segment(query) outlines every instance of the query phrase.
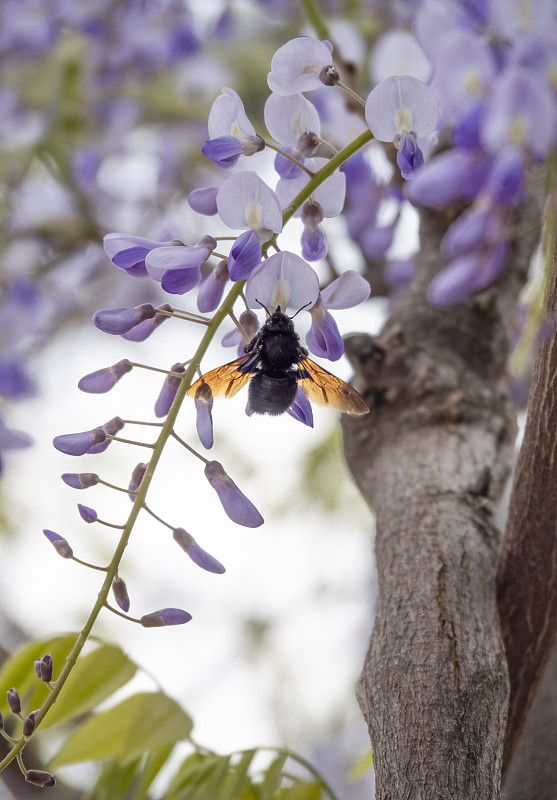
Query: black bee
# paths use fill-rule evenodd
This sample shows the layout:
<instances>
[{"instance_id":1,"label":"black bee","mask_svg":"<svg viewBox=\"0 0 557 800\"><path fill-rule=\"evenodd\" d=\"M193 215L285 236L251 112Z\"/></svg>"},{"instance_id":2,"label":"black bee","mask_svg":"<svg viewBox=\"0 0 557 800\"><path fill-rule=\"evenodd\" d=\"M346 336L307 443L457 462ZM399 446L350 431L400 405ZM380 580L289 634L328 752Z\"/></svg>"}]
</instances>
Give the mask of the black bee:
<instances>
[{"instance_id":1,"label":"black bee","mask_svg":"<svg viewBox=\"0 0 557 800\"><path fill-rule=\"evenodd\" d=\"M301 346L292 319L283 313L279 306L267 319L261 329L245 348L245 355L208 372L195 382L188 391L188 395L194 397L200 385L206 382L214 396L232 397L250 381L247 408L248 413L279 415L287 411L293 403L299 386L310 401L322 406L328 406L346 413L365 414L370 411L367 404L354 388L308 359L308 350Z\"/></svg>"}]
</instances>

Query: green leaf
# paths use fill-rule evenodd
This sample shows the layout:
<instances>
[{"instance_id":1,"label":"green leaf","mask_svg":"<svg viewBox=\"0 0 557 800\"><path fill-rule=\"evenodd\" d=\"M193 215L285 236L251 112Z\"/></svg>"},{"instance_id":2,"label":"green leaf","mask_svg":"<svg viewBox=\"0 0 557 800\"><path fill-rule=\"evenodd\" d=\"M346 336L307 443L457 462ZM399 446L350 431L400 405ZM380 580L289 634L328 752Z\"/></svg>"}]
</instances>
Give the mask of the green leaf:
<instances>
[{"instance_id":1,"label":"green leaf","mask_svg":"<svg viewBox=\"0 0 557 800\"><path fill-rule=\"evenodd\" d=\"M284 765L288 757L288 753L283 753L276 757L266 771L261 787L260 796L261 800L272 800L280 785Z\"/></svg>"},{"instance_id":2,"label":"green leaf","mask_svg":"<svg viewBox=\"0 0 557 800\"><path fill-rule=\"evenodd\" d=\"M133 796L133 800L144 800L148 790L153 781L168 760L174 748L174 744L170 744L152 751L147 755Z\"/></svg>"},{"instance_id":3,"label":"green leaf","mask_svg":"<svg viewBox=\"0 0 557 800\"><path fill-rule=\"evenodd\" d=\"M249 785L250 781L248 775L248 771L256 752L255 748L244 752L237 764L233 765L229 771L228 780L223 789L222 800L233 800L237 797L244 786Z\"/></svg>"},{"instance_id":4,"label":"green leaf","mask_svg":"<svg viewBox=\"0 0 557 800\"><path fill-rule=\"evenodd\" d=\"M51 768L65 764L83 761L92 761L112 757L122 764L126 764L143 754L188 737L192 729L192 721L185 711L173 700L162 693L140 693L134 695L107 711L96 714L84 722L73 735L69 737L50 762Z\"/></svg>"},{"instance_id":5,"label":"green leaf","mask_svg":"<svg viewBox=\"0 0 557 800\"><path fill-rule=\"evenodd\" d=\"M169 785L167 792L168 797L174 797L177 791L185 786L191 775L197 768L201 764L205 763L207 756L194 752L186 757L182 762L180 766L175 773Z\"/></svg>"},{"instance_id":6,"label":"green leaf","mask_svg":"<svg viewBox=\"0 0 557 800\"><path fill-rule=\"evenodd\" d=\"M92 795L95 800L120 800L126 797L129 789L135 778L139 767L140 759L137 759L124 766L119 764L112 759L104 763L96 782Z\"/></svg>"},{"instance_id":7,"label":"green leaf","mask_svg":"<svg viewBox=\"0 0 557 800\"><path fill-rule=\"evenodd\" d=\"M209 797L202 787L212 776L214 772L218 767L221 757L216 755L210 755L205 757L203 761L182 780L182 787L175 796L181 800L193 800L194 797L198 800ZM209 800L216 800L212 796Z\"/></svg>"},{"instance_id":8,"label":"green leaf","mask_svg":"<svg viewBox=\"0 0 557 800\"><path fill-rule=\"evenodd\" d=\"M90 653L80 658L74 667L55 704L46 716L42 727L47 727L68 720L85 713L101 703L129 681L136 673L137 667L118 646L108 644L102 644Z\"/></svg>"},{"instance_id":9,"label":"green leaf","mask_svg":"<svg viewBox=\"0 0 557 800\"><path fill-rule=\"evenodd\" d=\"M277 800L322 800L322 793L321 788L317 783L310 781L297 780L291 787L281 788L278 793Z\"/></svg>"},{"instance_id":10,"label":"green leaf","mask_svg":"<svg viewBox=\"0 0 557 800\"><path fill-rule=\"evenodd\" d=\"M4 662L0 671L0 697L5 699L7 691L13 686L17 689L24 704L24 713L39 707L44 701L49 691L45 684L37 678L34 668L34 662L47 654L52 655L54 667L54 679L58 676L77 638L78 633L69 633L53 637L34 640L26 644L20 648Z\"/></svg>"}]
</instances>

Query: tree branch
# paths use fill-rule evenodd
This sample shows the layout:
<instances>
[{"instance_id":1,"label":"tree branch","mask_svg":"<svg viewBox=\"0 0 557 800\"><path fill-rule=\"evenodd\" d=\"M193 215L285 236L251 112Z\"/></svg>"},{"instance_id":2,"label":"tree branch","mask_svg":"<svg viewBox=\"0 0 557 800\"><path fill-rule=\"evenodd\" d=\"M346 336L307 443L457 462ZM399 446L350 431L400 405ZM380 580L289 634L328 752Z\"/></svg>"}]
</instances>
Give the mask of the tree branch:
<instances>
[{"instance_id":1,"label":"tree branch","mask_svg":"<svg viewBox=\"0 0 557 800\"><path fill-rule=\"evenodd\" d=\"M508 769L536 690L555 642L557 629L557 344L557 337L554 333L539 344L536 356L528 404L527 418L523 440L517 462L509 508L507 526L498 577L498 600L502 632L507 657L511 692L510 696L509 719L504 755L504 773ZM546 309L554 320L557 312L557 270L554 261Z\"/></svg>"},{"instance_id":2,"label":"tree branch","mask_svg":"<svg viewBox=\"0 0 557 800\"><path fill-rule=\"evenodd\" d=\"M376 551L379 593L375 625L359 688L359 700L369 728L375 758L378 800L418 798L437 800L499 797L508 692L505 658L498 625L495 580L501 537L492 519L494 504L499 500L512 463L516 424L501 389L518 297L537 236L526 236L514 244L511 263L497 285L459 306L450 309L432 308L426 301L426 288L440 266L440 242L450 218L444 213L422 212L418 275L408 291L398 299L380 338L357 336L347 342L347 351L373 410L369 417L343 420L347 460L361 491L376 514ZM530 202L522 211L522 220L533 215L536 207Z\"/></svg>"}]
</instances>

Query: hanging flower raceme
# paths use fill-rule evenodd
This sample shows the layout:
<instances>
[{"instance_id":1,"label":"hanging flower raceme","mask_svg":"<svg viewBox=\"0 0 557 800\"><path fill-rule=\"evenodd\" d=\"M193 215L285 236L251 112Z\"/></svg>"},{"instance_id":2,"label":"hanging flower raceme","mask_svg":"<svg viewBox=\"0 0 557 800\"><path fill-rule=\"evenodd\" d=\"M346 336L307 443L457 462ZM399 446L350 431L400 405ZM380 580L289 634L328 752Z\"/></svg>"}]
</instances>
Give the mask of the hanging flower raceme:
<instances>
[{"instance_id":1,"label":"hanging flower raceme","mask_svg":"<svg viewBox=\"0 0 557 800\"><path fill-rule=\"evenodd\" d=\"M214 102L211 108L208 119L208 127L209 139L202 149L203 154L222 169L230 169L235 165L241 155L250 156L265 149L265 143L261 136L257 135L255 130L247 116L241 99L233 89L223 88L222 93Z\"/></svg>"},{"instance_id":2,"label":"hanging flower raceme","mask_svg":"<svg viewBox=\"0 0 557 800\"><path fill-rule=\"evenodd\" d=\"M365 115L366 121L375 138L384 142L393 142L397 148L397 162L404 178L412 177L414 170L423 164L423 155L420 145L435 132L439 115L438 104L430 89L420 81L410 76L394 76L379 83L371 92L366 100Z\"/></svg>"}]
</instances>

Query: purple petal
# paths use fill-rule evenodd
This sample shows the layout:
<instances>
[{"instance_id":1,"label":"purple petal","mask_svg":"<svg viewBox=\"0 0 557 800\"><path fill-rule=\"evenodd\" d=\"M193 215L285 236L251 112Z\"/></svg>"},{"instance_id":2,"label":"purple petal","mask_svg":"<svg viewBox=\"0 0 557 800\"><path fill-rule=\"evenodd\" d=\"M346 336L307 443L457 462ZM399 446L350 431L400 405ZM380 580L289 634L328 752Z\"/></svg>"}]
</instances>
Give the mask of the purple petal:
<instances>
[{"instance_id":1,"label":"purple petal","mask_svg":"<svg viewBox=\"0 0 557 800\"><path fill-rule=\"evenodd\" d=\"M96 521L98 517L97 512L93 509L82 504L78 504L77 507L80 515L84 521L88 523L92 523Z\"/></svg>"},{"instance_id":2,"label":"purple petal","mask_svg":"<svg viewBox=\"0 0 557 800\"><path fill-rule=\"evenodd\" d=\"M198 267L195 268L179 269L168 270L163 277L161 283L162 288L169 293L174 294L184 294L199 284L200 272Z\"/></svg>"},{"instance_id":3,"label":"purple petal","mask_svg":"<svg viewBox=\"0 0 557 800\"><path fill-rule=\"evenodd\" d=\"M196 417L196 428L200 440L205 449L211 449L213 445L213 427L212 414L213 398L211 390L207 383L202 382L196 391L195 397Z\"/></svg>"},{"instance_id":4,"label":"purple petal","mask_svg":"<svg viewBox=\"0 0 557 800\"><path fill-rule=\"evenodd\" d=\"M123 611L127 613L130 607L130 601L126 585L123 579L117 576L113 581L112 586L113 593L117 604Z\"/></svg>"},{"instance_id":5,"label":"purple petal","mask_svg":"<svg viewBox=\"0 0 557 800\"><path fill-rule=\"evenodd\" d=\"M198 213L208 216L216 215L217 211L216 198L218 190L218 187L207 187L193 190L188 196L188 202L191 208Z\"/></svg>"},{"instance_id":6,"label":"purple petal","mask_svg":"<svg viewBox=\"0 0 557 800\"><path fill-rule=\"evenodd\" d=\"M318 312L310 309L312 317L312 325L306 336L306 341L311 352L318 356L334 361L338 360L344 354L344 344L336 323L330 313L321 307Z\"/></svg>"},{"instance_id":7,"label":"purple petal","mask_svg":"<svg viewBox=\"0 0 557 800\"><path fill-rule=\"evenodd\" d=\"M225 287L229 277L227 262L223 259L214 270L212 270L202 283L198 291L197 302L198 310L202 313L207 313L216 310L221 302Z\"/></svg>"},{"instance_id":8,"label":"purple petal","mask_svg":"<svg viewBox=\"0 0 557 800\"><path fill-rule=\"evenodd\" d=\"M340 277L331 282L321 293L321 303L325 308L338 310L350 308L358 305L368 299L371 291L369 283L359 274L353 270L347 270L340 275Z\"/></svg>"},{"instance_id":9,"label":"purple petal","mask_svg":"<svg viewBox=\"0 0 557 800\"><path fill-rule=\"evenodd\" d=\"M94 473L64 473L61 477L66 484L72 488L79 489L83 489L88 488L99 483L99 476Z\"/></svg>"},{"instance_id":10,"label":"purple petal","mask_svg":"<svg viewBox=\"0 0 557 800\"><path fill-rule=\"evenodd\" d=\"M301 258L293 253L286 251L272 255L250 274L245 288L245 292L248 305L252 308L258 308L262 304L270 310L280 306L284 312L289 307L297 311L305 306L312 307L319 297L319 280L317 274L309 264Z\"/></svg>"},{"instance_id":11,"label":"purple petal","mask_svg":"<svg viewBox=\"0 0 557 800\"><path fill-rule=\"evenodd\" d=\"M287 413L297 420L308 426L313 428L313 414L310 402L302 391L298 386L297 394Z\"/></svg>"},{"instance_id":12,"label":"purple petal","mask_svg":"<svg viewBox=\"0 0 557 800\"><path fill-rule=\"evenodd\" d=\"M328 250L325 235L319 226L314 231L305 226L301 236L302 252L302 256L308 261L315 261L326 257Z\"/></svg>"},{"instance_id":13,"label":"purple petal","mask_svg":"<svg viewBox=\"0 0 557 800\"><path fill-rule=\"evenodd\" d=\"M96 327L102 331L107 333L120 335L126 333L145 320L152 318L155 314L155 308L150 304L144 304L135 308L124 308L106 309L96 312L93 317L93 321Z\"/></svg>"},{"instance_id":14,"label":"purple petal","mask_svg":"<svg viewBox=\"0 0 557 800\"><path fill-rule=\"evenodd\" d=\"M159 418L163 417L167 415L173 402L181 382L181 378L174 375L168 375L165 379L163 386L155 404L155 415ZM176 363L171 368L172 372L184 373L185 369L182 364Z\"/></svg>"},{"instance_id":15,"label":"purple petal","mask_svg":"<svg viewBox=\"0 0 557 800\"><path fill-rule=\"evenodd\" d=\"M142 616L139 622L145 627L158 627L183 624L189 622L192 618L191 614L181 609L173 608L166 608L161 610Z\"/></svg>"},{"instance_id":16,"label":"purple petal","mask_svg":"<svg viewBox=\"0 0 557 800\"><path fill-rule=\"evenodd\" d=\"M167 272L174 270L198 269L201 265L208 257L211 251L210 247L204 246L191 246L182 245L155 249L149 253L146 259L146 265L149 276L157 281L162 281Z\"/></svg>"},{"instance_id":17,"label":"purple petal","mask_svg":"<svg viewBox=\"0 0 557 800\"><path fill-rule=\"evenodd\" d=\"M124 359L109 367L100 369L81 378L78 384L78 388L82 391L89 393L104 393L113 388L122 376L131 370L133 366L129 360Z\"/></svg>"},{"instance_id":18,"label":"purple petal","mask_svg":"<svg viewBox=\"0 0 557 800\"><path fill-rule=\"evenodd\" d=\"M405 193L411 202L432 207L443 207L458 200L470 200L475 197L485 181L491 159L486 156L463 149L453 149L440 154L434 158L414 175L414 179L405 186Z\"/></svg>"},{"instance_id":19,"label":"purple petal","mask_svg":"<svg viewBox=\"0 0 557 800\"><path fill-rule=\"evenodd\" d=\"M167 314L161 313L157 310L154 317L145 320L131 329L126 333L122 335L124 339L131 341L141 342L145 340L164 322L171 317ZM172 312L172 307L167 303L166 303L158 307L158 309Z\"/></svg>"},{"instance_id":20,"label":"purple petal","mask_svg":"<svg viewBox=\"0 0 557 800\"><path fill-rule=\"evenodd\" d=\"M243 153L242 143L236 137L227 135L207 141L202 148L203 154L220 168L225 170L234 167Z\"/></svg>"},{"instance_id":21,"label":"purple petal","mask_svg":"<svg viewBox=\"0 0 557 800\"><path fill-rule=\"evenodd\" d=\"M54 447L61 452L70 455L79 456L88 452L99 443L103 443L106 439L106 433L100 427L90 431L72 434L62 435L55 437L53 441Z\"/></svg>"},{"instance_id":22,"label":"purple petal","mask_svg":"<svg viewBox=\"0 0 557 800\"><path fill-rule=\"evenodd\" d=\"M228 260L228 270L231 280L236 281L246 279L251 273L253 269L261 264L261 244L258 236L255 231L250 230L238 236L230 252Z\"/></svg>"},{"instance_id":23,"label":"purple petal","mask_svg":"<svg viewBox=\"0 0 557 800\"><path fill-rule=\"evenodd\" d=\"M407 180L413 177L415 170L422 166L424 162L423 154L418 145L415 137L411 134L405 134L401 138L396 158L402 177Z\"/></svg>"},{"instance_id":24,"label":"purple petal","mask_svg":"<svg viewBox=\"0 0 557 800\"><path fill-rule=\"evenodd\" d=\"M44 528L43 533L55 548L59 555L64 558L73 558L73 551L66 539L53 531Z\"/></svg>"},{"instance_id":25,"label":"purple petal","mask_svg":"<svg viewBox=\"0 0 557 800\"><path fill-rule=\"evenodd\" d=\"M205 467L205 474L211 485L216 491L226 513L233 522L246 527L259 527L264 521L262 517L250 500L243 494L217 461L211 461Z\"/></svg>"}]
</instances>

